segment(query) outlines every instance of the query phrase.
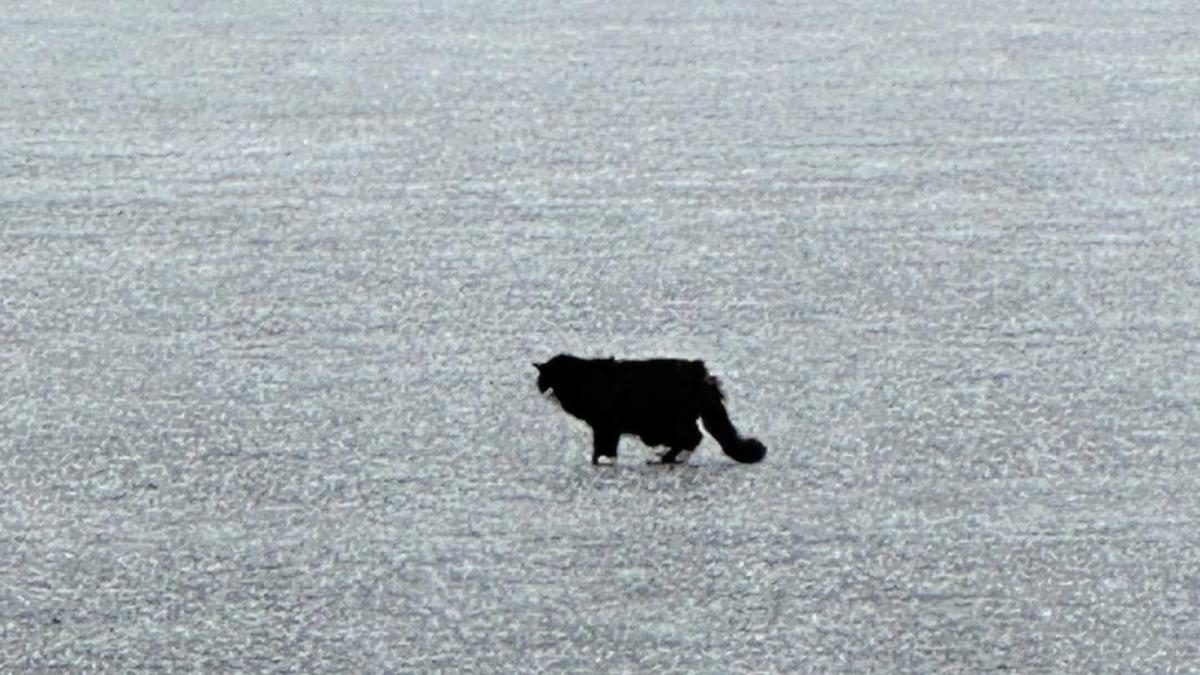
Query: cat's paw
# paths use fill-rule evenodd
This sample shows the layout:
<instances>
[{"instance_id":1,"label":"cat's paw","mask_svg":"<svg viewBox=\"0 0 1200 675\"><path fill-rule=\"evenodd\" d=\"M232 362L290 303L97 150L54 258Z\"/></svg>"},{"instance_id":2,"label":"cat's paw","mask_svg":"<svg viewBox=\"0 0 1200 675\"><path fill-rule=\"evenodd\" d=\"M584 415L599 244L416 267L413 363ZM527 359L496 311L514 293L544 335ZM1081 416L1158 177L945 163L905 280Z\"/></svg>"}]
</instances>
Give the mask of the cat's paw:
<instances>
[{"instance_id":1,"label":"cat's paw","mask_svg":"<svg viewBox=\"0 0 1200 675\"><path fill-rule=\"evenodd\" d=\"M647 461L648 464L660 464L664 465L681 464L686 463L693 453L693 451L687 450L682 450L673 454L669 451Z\"/></svg>"},{"instance_id":2,"label":"cat's paw","mask_svg":"<svg viewBox=\"0 0 1200 675\"><path fill-rule=\"evenodd\" d=\"M603 455L593 458L593 465L604 466L612 466L616 464L617 458L614 456Z\"/></svg>"}]
</instances>

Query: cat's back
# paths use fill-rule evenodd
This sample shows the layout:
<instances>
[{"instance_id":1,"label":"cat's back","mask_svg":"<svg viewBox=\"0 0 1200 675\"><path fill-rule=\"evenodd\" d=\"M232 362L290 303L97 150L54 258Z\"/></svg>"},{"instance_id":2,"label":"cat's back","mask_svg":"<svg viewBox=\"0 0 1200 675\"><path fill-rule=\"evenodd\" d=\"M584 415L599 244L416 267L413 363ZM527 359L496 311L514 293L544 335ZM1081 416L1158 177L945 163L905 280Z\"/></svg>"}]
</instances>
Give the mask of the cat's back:
<instances>
[{"instance_id":1,"label":"cat's back","mask_svg":"<svg viewBox=\"0 0 1200 675\"><path fill-rule=\"evenodd\" d=\"M690 382L701 383L707 375L707 370L703 361L671 358L656 358L640 360L617 360L614 364L614 374L620 377L643 381L647 384L656 383L677 383Z\"/></svg>"},{"instance_id":2,"label":"cat's back","mask_svg":"<svg viewBox=\"0 0 1200 675\"><path fill-rule=\"evenodd\" d=\"M611 380L614 399L613 405L645 410L680 407L690 410L695 407L702 393L707 374L703 361L666 358L641 360L617 361L614 365L613 376Z\"/></svg>"},{"instance_id":3,"label":"cat's back","mask_svg":"<svg viewBox=\"0 0 1200 675\"><path fill-rule=\"evenodd\" d=\"M584 359L563 355L552 360L554 387L572 398L585 398L592 399L627 396L635 393L637 400L647 396L675 395L700 389L708 376L704 361L673 358L656 358L636 360L625 360L612 358ZM619 405L619 400L608 403Z\"/></svg>"}]
</instances>

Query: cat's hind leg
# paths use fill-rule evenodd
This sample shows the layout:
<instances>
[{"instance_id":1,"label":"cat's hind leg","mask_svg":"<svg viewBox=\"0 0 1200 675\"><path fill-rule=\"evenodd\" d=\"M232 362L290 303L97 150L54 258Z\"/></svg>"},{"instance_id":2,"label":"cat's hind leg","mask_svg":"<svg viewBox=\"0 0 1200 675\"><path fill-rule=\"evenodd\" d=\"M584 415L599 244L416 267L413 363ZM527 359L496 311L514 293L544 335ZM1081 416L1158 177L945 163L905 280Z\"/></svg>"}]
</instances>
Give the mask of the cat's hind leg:
<instances>
[{"instance_id":1,"label":"cat's hind leg","mask_svg":"<svg viewBox=\"0 0 1200 675\"><path fill-rule=\"evenodd\" d=\"M687 461L701 441L702 437L697 424L693 421L680 426L669 444L669 450L659 458L658 463L669 464L683 463Z\"/></svg>"},{"instance_id":2,"label":"cat's hind leg","mask_svg":"<svg viewBox=\"0 0 1200 675\"><path fill-rule=\"evenodd\" d=\"M695 449L671 448L665 453L661 455L657 461L651 463L671 464L684 463L688 460Z\"/></svg>"},{"instance_id":3,"label":"cat's hind leg","mask_svg":"<svg viewBox=\"0 0 1200 675\"><path fill-rule=\"evenodd\" d=\"M607 429L599 428L594 428L592 465L610 465L615 464L617 457L617 450L619 438L619 433Z\"/></svg>"}]
</instances>

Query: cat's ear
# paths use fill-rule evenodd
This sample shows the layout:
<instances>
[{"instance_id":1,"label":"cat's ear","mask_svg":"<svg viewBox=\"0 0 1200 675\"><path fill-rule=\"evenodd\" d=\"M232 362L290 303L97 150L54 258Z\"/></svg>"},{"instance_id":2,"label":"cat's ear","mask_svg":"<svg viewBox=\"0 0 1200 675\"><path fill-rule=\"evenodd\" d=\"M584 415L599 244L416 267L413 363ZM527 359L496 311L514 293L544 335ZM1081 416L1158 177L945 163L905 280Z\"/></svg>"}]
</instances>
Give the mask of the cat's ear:
<instances>
[{"instance_id":1,"label":"cat's ear","mask_svg":"<svg viewBox=\"0 0 1200 675\"><path fill-rule=\"evenodd\" d=\"M535 362L532 364L539 372L539 373L543 371L544 364L540 364Z\"/></svg>"}]
</instances>

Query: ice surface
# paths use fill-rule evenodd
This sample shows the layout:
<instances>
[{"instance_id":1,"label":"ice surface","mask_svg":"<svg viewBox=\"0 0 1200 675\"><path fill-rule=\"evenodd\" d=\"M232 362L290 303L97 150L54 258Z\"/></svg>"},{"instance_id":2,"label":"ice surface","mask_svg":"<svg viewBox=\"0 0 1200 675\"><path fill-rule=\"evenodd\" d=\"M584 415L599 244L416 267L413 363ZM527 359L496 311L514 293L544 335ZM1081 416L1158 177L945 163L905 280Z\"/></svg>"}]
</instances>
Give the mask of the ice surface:
<instances>
[{"instance_id":1,"label":"ice surface","mask_svg":"<svg viewBox=\"0 0 1200 675\"><path fill-rule=\"evenodd\" d=\"M0 30L0 464L0 671L484 672L550 671L1167 672L1200 664L1200 374L1200 107L1200 12L1194 3L817 3L810 6L731 2L423 3L158 3L130 0L86 6L9 2ZM637 443L624 443L618 467L592 468L587 431L538 396L530 363L555 354L700 357L724 380L734 421L771 447L765 464L735 466L707 439L685 467L646 466Z\"/></svg>"}]
</instances>

